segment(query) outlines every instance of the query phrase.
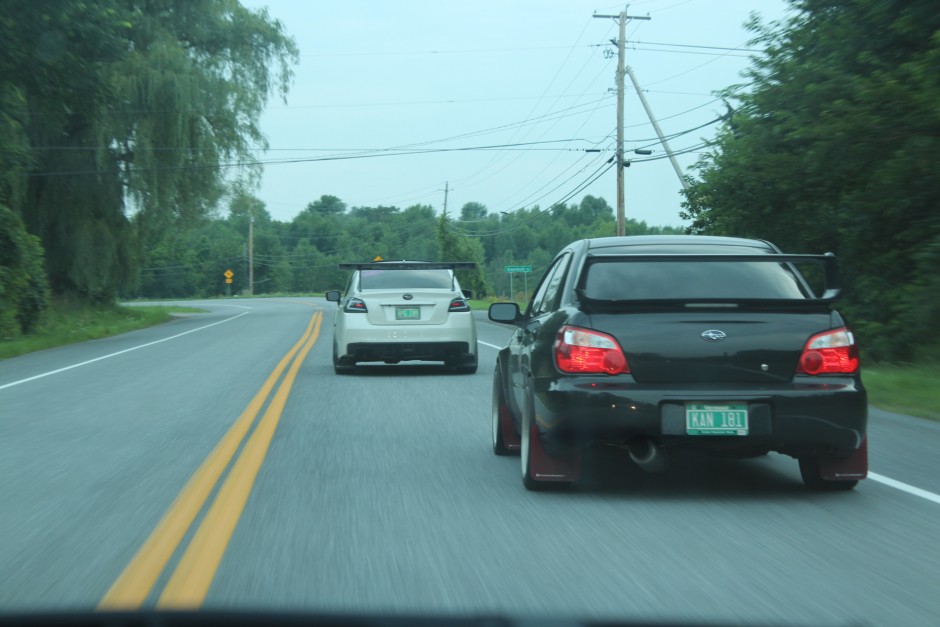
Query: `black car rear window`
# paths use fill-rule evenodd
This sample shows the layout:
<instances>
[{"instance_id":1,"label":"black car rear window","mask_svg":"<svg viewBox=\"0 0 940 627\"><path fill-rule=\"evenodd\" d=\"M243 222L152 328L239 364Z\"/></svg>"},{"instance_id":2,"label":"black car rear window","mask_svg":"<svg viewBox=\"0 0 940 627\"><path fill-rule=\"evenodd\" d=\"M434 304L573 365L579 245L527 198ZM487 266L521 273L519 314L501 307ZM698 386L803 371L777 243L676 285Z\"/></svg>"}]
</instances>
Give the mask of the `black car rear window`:
<instances>
[{"instance_id":1,"label":"black car rear window","mask_svg":"<svg viewBox=\"0 0 940 627\"><path fill-rule=\"evenodd\" d=\"M452 287L451 271L442 269L436 269L422 270L361 270L360 275L360 289L366 290L373 289L417 289L421 288L448 289Z\"/></svg>"},{"instance_id":2,"label":"black car rear window","mask_svg":"<svg viewBox=\"0 0 940 627\"><path fill-rule=\"evenodd\" d=\"M740 299L804 299L808 298L792 270L783 264L758 262L696 261L618 261L594 262L587 267L587 274L584 284L584 295L589 299L606 300Z\"/></svg>"}]
</instances>

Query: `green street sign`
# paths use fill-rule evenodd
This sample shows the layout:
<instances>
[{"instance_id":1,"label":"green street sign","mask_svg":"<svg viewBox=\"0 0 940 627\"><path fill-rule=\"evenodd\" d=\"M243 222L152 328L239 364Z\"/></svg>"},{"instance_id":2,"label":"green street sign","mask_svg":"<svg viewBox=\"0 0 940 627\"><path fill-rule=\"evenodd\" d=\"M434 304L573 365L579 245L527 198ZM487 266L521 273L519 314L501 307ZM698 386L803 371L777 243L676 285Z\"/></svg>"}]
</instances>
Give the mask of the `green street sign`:
<instances>
[{"instance_id":1,"label":"green street sign","mask_svg":"<svg viewBox=\"0 0 940 627\"><path fill-rule=\"evenodd\" d=\"M506 273L532 273L532 265L526 265L524 266L505 266L504 268Z\"/></svg>"}]
</instances>

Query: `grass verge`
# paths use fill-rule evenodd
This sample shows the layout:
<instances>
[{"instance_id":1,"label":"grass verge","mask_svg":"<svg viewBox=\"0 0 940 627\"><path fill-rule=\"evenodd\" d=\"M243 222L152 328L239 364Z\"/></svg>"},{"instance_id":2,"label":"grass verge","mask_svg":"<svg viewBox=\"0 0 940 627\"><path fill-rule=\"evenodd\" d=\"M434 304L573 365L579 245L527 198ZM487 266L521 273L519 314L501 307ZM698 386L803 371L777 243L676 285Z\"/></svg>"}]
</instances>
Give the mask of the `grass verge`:
<instances>
[{"instance_id":1,"label":"grass verge","mask_svg":"<svg viewBox=\"0 0 940 627\"><path fill-rule=\"evenodd\" d=\"M468 303L473 310L478 310L487 311L490 305L496 302L512 302L510 301L501 299L490 298L482 300L474 299L468 300ZM522 303L518 303L521 310L525 311L526 304Z\"/></svg>"},{"instance_id":2,"label":"grass verge","mask_svg":"<svg viewBox=\"0 0 940 627\"><path fill-rule=\"evenodd\" d=\"M31 352L84 341L106 337L166 322L175 313L199 313L205 310L175 306L95 306L65 301L53 301L44 313L40 323L33 332L28 335L0 340L0 359L13 357Z\"/></svg>"},{"instance_id":3,"label":"grass verge","mask_svg":"<svg viewBox=\"0 0 940 627\"><path fill-rule=\"evenodd\" d=\"M863 380L868 393L869 402L877 407L891 411L940 421L940 364L929 364L880 365L866 366L863 370Z\"/></svg>"}]
</instances>

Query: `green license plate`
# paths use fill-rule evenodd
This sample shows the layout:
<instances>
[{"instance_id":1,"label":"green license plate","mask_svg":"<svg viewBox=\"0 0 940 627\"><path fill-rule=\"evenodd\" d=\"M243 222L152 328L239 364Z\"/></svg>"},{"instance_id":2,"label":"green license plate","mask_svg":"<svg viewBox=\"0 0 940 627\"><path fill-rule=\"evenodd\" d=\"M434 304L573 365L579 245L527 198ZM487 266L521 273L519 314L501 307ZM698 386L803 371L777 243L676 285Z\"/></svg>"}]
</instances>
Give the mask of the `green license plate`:
<instances>
[{"instance_id":1,"label":"green license plate","mask_svg":"<svg viewBox=\"0 0 940 627\"><path fill-rule=\"evenodd\" d=\"M686 422L688 435L710 435L743 436L748 435L748 416L746 403L686 403Z\"/></svg>"},{"instance_id":2,"label":"green license plate","mask_svg":"<svg viewBox=\"0 0 940 627\"><path fill-rule=\"evenodd\" d=\"M396 320L420 320L420 308L416 307L396 307Z\"/></svg>"}]
</instances>

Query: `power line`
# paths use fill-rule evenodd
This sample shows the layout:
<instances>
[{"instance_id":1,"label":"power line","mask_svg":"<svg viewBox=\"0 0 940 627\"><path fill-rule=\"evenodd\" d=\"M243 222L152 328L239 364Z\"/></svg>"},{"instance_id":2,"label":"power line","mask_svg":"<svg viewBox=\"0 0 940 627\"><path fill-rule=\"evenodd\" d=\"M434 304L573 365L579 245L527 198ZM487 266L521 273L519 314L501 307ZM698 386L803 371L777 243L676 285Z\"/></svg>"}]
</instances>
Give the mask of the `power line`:
<instances>
[{"instance_id":1,"label":"power line","mask_svg":"<svg viewBox=\"0 0 940 627\"><path fill-rule=\"evenodd\" d=\"M613 160L609 160L579 185L560 199L554 202L549 206L553 208L567 202L571 198L588 187L612 168L615 164ZM476 233L450 227L452 231L471 237L487 237L514 230L521 228L552 212L550 211L541 211L531 218L522 222L514 224L508 227L484 233Z\"/></svg>"},{"instance_id":2,"label":"power line","mask_svg":"<svg viewBox=\"0 0 940 627\"><path fill-rule=\"evenodd\" d=\"M539 100L532 108L521 125L519 125L510 137L510 141L514 141L519 136L519 132L523 125L532 117L539 105L547 96L548 91L550 90L571 58L572 54L583 37L591 21L589 18L585 23L575 42L570 48L567 54L546 87L542 95ZM499 155L482 166L475 172L457 181L463 186L472 186L470 182L477 178L483 173L490 169L494 168L503 155ZM558 98L549 106L549 113L558 104ZM589 57L575 75L577 77L590 59ZM522 139L526 138L531 131L531 126L528 131L522 134ZM572 80L565 89L569 89L574 80L574 78Z\"/></svg>"},{"instance_id":3,"label":"power line","mask_svg":"<svg viewBox=\"0 0 940 627\"><path fill-rule=\"evenodd\" d=\"M679 44L672 43L654 42L632 41L628 39L627 44L655 45L657 46L676 47L713 50L749 52L754 53L762 53L766 51L760 49L754 49L738 47L727 47L703 45Z\"/></svg>"},{"instance_id":4,"label":"power line","mask_svg":"<svg viewBox=\"0 0 940 627\"><path fill-rule=\"evenodd\" d=\"M393 156L401 156L440 153L498 150L557 150L568 151L572 148L539 148L534 146L545 144L580 142L592 144L590 140L582 138L571 138L560 140L550 140L538 142L524 142L512 144L503 144L414 150L376 149L367 152L363 151L345 155L332 155L300 158L246 161L210 164L190 164L178 166L163 166L140 168L131 167L129 173L136 173L160 171L203 170L259 166L347 160ZM116 170L77 170L73 171L52 171L23 173L21 177L96 175L113 174Z\"/></svg>"}]
</instances>

